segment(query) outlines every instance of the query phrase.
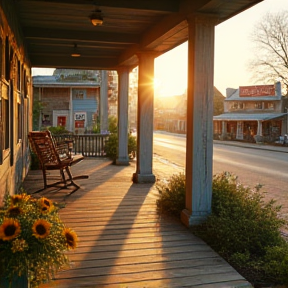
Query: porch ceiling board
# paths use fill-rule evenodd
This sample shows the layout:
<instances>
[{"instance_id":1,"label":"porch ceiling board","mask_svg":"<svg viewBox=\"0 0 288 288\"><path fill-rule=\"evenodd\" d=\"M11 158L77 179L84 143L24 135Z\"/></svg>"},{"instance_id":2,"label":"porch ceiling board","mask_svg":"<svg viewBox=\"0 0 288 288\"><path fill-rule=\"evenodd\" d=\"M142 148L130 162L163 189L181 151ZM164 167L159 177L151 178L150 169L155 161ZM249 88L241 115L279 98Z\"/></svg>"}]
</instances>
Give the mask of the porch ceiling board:
<instances>
[{"instance_id":1,"label":"porch ceiling board","mask_svg":"<svg viewBox=\"0 0 288 288\"><path fill-rule=\"evenodd\" d=\"M137 66L138 62L137 53L144 50L154 51L160 55L188 40L188 28L186 18L193 13L207 13L215 15L218 19L219 23L262 1L263 0L197 0L193 1L187 0L127 0L123 1L113 0L19 0L11 0L13 8L14 8L25 39L27 51L33 67L39 67L87 69L111 70L122 65ZM104 21L102 26L93 26L89 18L96 8L100 10ZM82 61L73 59L70 55L75 43L81 50L81 57Z\"/></svg>"}]
</instances>

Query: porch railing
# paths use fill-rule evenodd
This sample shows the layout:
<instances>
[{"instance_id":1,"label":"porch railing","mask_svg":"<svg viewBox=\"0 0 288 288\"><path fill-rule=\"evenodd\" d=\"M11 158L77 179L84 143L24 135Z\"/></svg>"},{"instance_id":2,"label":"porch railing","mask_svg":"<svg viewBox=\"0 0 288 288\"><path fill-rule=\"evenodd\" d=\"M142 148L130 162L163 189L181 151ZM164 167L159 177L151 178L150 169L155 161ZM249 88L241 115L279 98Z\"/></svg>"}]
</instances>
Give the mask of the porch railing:
<instances>
[{"instance_id":1,"label":"porch railing","mask_svg":"<svg viewBox=\"0 0 288 288\"><path fill-rule=\"evenodd\" d=\"M90 157L106 157L105 147L106 143L109 138L109 134L96 134L72 135L68 134L70 135L54 135L55 140L58 142L66 140L73 140L73 144L72 153L78 154L82 154L83 156Z\"/></svg>"}]
</instances>

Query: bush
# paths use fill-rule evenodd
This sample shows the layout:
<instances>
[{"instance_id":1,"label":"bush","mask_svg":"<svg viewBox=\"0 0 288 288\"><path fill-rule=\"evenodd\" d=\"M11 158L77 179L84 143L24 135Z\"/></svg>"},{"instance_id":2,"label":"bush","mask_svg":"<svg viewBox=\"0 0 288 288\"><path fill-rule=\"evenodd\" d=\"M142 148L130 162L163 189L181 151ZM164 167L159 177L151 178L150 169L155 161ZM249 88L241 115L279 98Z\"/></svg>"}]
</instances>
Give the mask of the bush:
<instances>
[{"instance_id":1,"label":"bush","mask_svg":"<svg viewBox=\"0 0 288 288\"><path fill-rule=\"evenodd\" d=\"M177 175L172 175L168 180L167 184L162 182L158 183L156 187L160 195L156 202L157 206L158 212L163 213L175 215L180 217L181 212L185 207L185 175L181 173Z\"/></svg>"},{"instance_id":2,"label":"bush","mask_svg":"<svg viewBox=\"0 0 288 288\"><path fill-rule=\"evenodd\" d=\"M109 157L112 161L113 159L113 163L117 161L116 160L118 153L118 137L117 133L113 133L109 135L109 139L107 141L105 145L105 149L107 157Z\"/></svg>"},{"instance_id":3,"label":"bush","mask_svg":"<svg viewBox=\"0 0 288 288\"><path fill-rule=\"evenodd\" d=\"M117 133L118 129L118 121L117 117L116 117L112 115L110 117L109 115L108 122L108 129L110 133Z\"/></svg>"},{"instance_id":4,"label":"bush","mask_svg":"<svg viewBox=\"0 0 288 288\"><path fill-rule=\"evenodd\" d=\"M52 126L47 129L54 135L68 134L72 133L70 132L67 130L66 130L64 126L61 126L53 127Z\"/></svg>"},{"instance_id":5,"label":"bush","mask_svg":"<svg viewBox=\"0 0 288 288\"><path fill-rule=\"evenodd\" d=\"M264 196L260 185L252 189L239 183L236 176L230 173L225 172L214 176L212 186L212 212L205 222L200 225L191 227L191 231L202 239L233 266L249 281L253 283L262 282L281 284L288 284L288 244L281 235L280 228L287 224L286 221L280 218L279 213L282 207L276 205L274 200L267 202L264 201ZM171 177L166 184L162 182L156 185L160 195L156 202L158 211L162 213L167 213L179 216L181 212L185 207L185 177L182 173Z\"/></svg>"},{"instance_id":6,"label":"bush","mask_svg":"<svg viewBox=\"0 0 288 288\"><path fill-rule=\"evenodd\" d=\"M278 216L282 206L276 206L274 200L267 202L264 201L264 195L260 190L260 186L253 188L245 187L237 181L237 177L229 173L223 173L214 176L212 188L212 213L202 225L192 227L192 231L199 236L228 261L232 265L239 269L251 270L246 278L251 281L269 281L288 284L288 244L281 235L280 229L286 222ZM281 257L274 257L277 250ZM250 274L253 275L252 279L248 279Z\"/></svg>"},{"instance_id":7,"label":"bush","mask_svg":"<svg viewBox=\"0 0 288 288\"><path fill-rule=\"evenodd\" d=\"M116 161L118 154L118 135L117 133L113 133L111 134L110 134L105 146L106 155L112 160L115 165ZM137 144L136 137L129 134L128 137L128 154L130 159L136 158L134 157L136 156Z\"/></svg>"}]
</instances>

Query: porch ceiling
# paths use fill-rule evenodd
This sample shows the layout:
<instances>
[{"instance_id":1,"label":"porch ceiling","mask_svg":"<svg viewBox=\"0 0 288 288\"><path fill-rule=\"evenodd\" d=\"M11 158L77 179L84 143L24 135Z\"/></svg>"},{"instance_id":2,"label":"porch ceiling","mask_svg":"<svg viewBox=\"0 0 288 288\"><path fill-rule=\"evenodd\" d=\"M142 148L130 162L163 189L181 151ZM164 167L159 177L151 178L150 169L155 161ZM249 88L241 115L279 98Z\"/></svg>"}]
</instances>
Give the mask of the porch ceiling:
<instances>
[{"instance_id":1,"label":"porch ceiling","mask_svg":"<svg viewBox=\"0 0 288 288\"><path fill-rule=\"evenodd\" d=\"M18 20L22 29L32 67L45 67L62 68L112 70L122 65L134 66L138 64L137 52L148 50L162 54L186 41L188 36L187 16L192 13L207 13L218 17L219 23L262 1L261 0L150 0L27 0L12 0L16 11ZM89 17L96 9L100 10L104 21L102 26L93 26ZM70 57L75 45L82 57Z\"/></svg>"}]
</instances>

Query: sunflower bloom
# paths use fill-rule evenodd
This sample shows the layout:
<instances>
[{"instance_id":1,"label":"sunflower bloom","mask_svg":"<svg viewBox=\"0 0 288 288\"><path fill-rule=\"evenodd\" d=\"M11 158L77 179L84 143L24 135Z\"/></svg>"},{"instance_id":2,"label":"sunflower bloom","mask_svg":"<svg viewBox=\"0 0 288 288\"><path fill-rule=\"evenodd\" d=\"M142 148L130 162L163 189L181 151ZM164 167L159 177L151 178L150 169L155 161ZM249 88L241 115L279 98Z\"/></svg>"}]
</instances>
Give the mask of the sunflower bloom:
<instances>
[{"instance_id":1,"label":"sunflower bloom","mask_svg":"<svg viewBox=\"0 0 288 288\"><path fill-rule=\"evenodd\" d=\"M0 228L0 239L4 240L2 241L7 241L11 240L15 238L20 234L21 230L19 222L17 220L10 218L5 218Z\"/></svg>"},{"instance_id":2,"label":"sunflower bloom","mask_svg":"<svg viewBox=\"0 0 288 288\"><path fill-rule=\"evenodd\" d=\"M51 224L45 220L44 219L40 219L36 221L35 221L32 227L33 234L36 238L41 239L43 239L47 237L50 233Z\"/></svg>"},{"instance_id":3,"label":"sunflower bloom","mask_svg":"<svg viewBox=\"0 0 288 288\"><path fill-rule=\"evenodd\" d=\"M77 247L77 243L78 239L76 232L69 228L65 228L63 232L66 242L68 249L75 249Z\"/></svg>"},{"instance_id":4,"label":"sunflower bloom","mask_svg":"<svg viewBox=\"0 0 288 288\"><path fill-rule=\"evenodd\" d=\"M15 205L20 202L23 201L28 201L30 199L30 195L28 195L24 193L22 194L18 194L11 196L12 203Z\"/></svg>"},{"instance_id":5,"label":"sunflower bloom","mask_svg":"<svg viewBox=\"0 0 288 288\"><path fill-rule=\"evenodd\" d=\"M52 201L51 201L48 199L44 197L42 197L39 201L41 212L45 213L49 213L53 208L54 207Z\"/></svg>"},{"instance_id":6,"label":"sunflower bloom","mask_svg":"<svg viewBox=\"0 0 288 288\"><path fill-rule=\"evenodd\" d=\"M9 208L8 211L7 211L10 217L17 217L19 215L23 212L22 209L16 206L13 206Z\"/></svg>"}]
</instances>

